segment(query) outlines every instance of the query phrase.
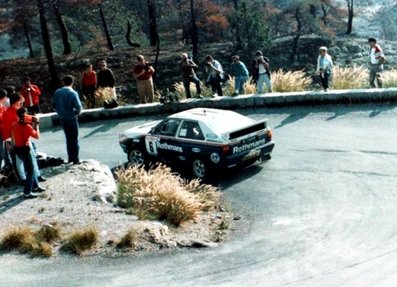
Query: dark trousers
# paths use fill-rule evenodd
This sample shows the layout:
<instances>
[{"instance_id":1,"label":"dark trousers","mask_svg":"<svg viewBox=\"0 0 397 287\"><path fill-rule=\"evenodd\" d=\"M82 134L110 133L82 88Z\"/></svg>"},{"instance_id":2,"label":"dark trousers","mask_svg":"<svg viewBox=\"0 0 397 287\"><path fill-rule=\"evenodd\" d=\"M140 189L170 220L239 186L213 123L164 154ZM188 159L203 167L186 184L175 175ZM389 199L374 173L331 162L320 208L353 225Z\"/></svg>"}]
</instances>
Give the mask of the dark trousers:
<instances>
[{"instance_id":1,"label":"dark trousers","mask_svg":"<svg viewBox=\"0 0 397 287\"><path fill-rule=\"evenodd\" d=\"M29 194L33 189L34 188L38 187L38 181L37 177L34 172L34 166L33 161L37 159L32 158L32 153L30 152L30 148L29 146L26 146L22 147L14 147L13 150L18 157L23 161L26 175L26 181L24 189L24 194Z\"/></svg>"},{"instance_id":2,"label":"dark trousers","mask_svg":"<svg viewBox=\"0 0 397 287\"><path fill-rule=\"evenodd\" d=\"M216 92L219 96L222 96L223 94L221 86L221 82L222 80L220 76L218 75L214 77L211 77L208 83L211 87L212 88L212 92Z\"/></svg>"},{"instance_id":3,"label":"dark trousers","mask_svg":"<svg viewBox=\"0 0 397 287\"><path fill-rule=\"evenodd\" d=\"M325 72L320 74L320 78L321 84L324 90L329 88L329 82L331 74L331 73L327 71Z\"/></svg>"},{"instance_id":4,"label":"dark trousers","mask_svg":"<svg viewBox=\"0 0 397 287\"><path fill-rule=\"evenodd\" d=\"M96 90L95 86L83 86L82 88L82 92L85 97L87 101L86 103L87 103L88 108L95 108L95 90Z\"/></svg>"},{"instance_id":5,"label":"dark trousers","mask_svg":"<svg viewBox=\"0 0 397 287\"><path fill-rule=\"evenodd\" d=\"M37 105L29 106L31 107L26 107L28 112L28 114L34 115L40 113L40 108L38 104Z\"/></svg>"},{"instance_id":6,"label":"dark trousers","mask_svg":"<svg viewBox=\"0 0 397 287\"><path fill-rule=\"evenodd\" d=\"M186 96L187 98L191 98L190 83L191 82L193 82L196 86L197 95L199 95L201 94L201 90L200 81L196 76L192 77L191 77L183 79L183 84L186 92Z\"/></svg>"},{"instance_id":7,"label":"dark trousers","mask_svg":"<svg viewBox=\"0 0 397 287\"><path fill-rule=\"evenodd\" d=\"M76 119L62 120L62 124L66 139L66 143L68 156L68 161L71 162L75 163L79 161L79 148L78 131L79 127L77 117Z\"/></svg>"}]
</instances>

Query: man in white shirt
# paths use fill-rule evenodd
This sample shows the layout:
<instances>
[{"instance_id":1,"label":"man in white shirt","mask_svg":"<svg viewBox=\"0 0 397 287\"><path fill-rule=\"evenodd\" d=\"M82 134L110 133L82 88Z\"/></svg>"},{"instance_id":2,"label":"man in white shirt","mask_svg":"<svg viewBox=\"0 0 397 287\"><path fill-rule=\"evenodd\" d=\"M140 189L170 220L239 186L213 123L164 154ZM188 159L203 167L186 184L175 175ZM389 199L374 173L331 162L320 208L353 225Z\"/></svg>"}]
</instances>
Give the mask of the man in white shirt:
<instances>
[{"instance_id":1,"label":"man in white shirt","mask_svg":"<svg viewBox=\"0 0 397 287\"><path fill-rule=\"evenodd\" d=\"M269 61L268 59L263 57L263 55L261 51L257 51L255 55L256 57L256 64L255 66L258 70L257 92L257 94L261 94L263 89L263 84L265 83L267 87L268 92L272 92L272 85L270 72L269 67Z\"/></svg>"},{"instance_id":2,"label":"man in white shirt","mask_svg":"<svg viewBox=\"0 0 397 287\"><path fill-rule=\"evenodd\" d=\"M369 60L370 69L370 74L369 81L371 88L382 88L382 79L383 65L385 61L385 57L383 52L381 48L377 43L377 40L374 38L369 38L368 41L370 47Z\"/></svg>"}]
</instances>

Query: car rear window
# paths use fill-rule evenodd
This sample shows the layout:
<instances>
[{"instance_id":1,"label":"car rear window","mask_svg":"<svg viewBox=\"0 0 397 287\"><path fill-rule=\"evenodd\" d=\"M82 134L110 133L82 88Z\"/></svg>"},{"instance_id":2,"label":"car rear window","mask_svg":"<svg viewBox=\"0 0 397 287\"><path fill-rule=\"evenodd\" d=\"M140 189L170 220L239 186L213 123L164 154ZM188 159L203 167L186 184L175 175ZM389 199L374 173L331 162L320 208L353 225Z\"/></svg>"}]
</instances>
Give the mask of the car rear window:
<instances>
[{"instance_id":1,"label":"car rear window","mask_svg":"<svg viewBox=\"0 0 397 287\"><path fill-rule=\"evenodd\" d=\"M207 122L208 126L215 132L219 134L223 134L242 128L244 128L255 123L255 121L245 116L238 114L239 113L229 112L231 113L226 113L213 117L209 120Z\"/></svg>"}]
</instances>

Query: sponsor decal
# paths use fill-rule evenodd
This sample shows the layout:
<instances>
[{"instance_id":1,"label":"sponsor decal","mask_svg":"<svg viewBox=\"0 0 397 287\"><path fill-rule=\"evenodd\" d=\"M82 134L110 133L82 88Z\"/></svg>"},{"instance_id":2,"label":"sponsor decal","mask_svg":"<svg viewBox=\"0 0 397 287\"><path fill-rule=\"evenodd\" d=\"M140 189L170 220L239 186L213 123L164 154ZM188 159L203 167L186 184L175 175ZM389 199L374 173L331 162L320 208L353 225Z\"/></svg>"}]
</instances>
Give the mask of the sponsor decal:
<instances>
[{"instance_id":1,"label":"sponsor decal","mask_svg":"<svg viewBox=\"0 0 397 287\"><path fill-rule=\"evenodd\" d=\"M166 143L160 143L158 140L156 143L156 147L159 149L174 151L182 153L183 151L182 147L168 144Z\"/></svg>"},{"instance_id":2,"label":"sponsor decal","mask_svg":"<svg viewBox=\"0 0 397 287\"><path fill-rule=\"evenodd\" d=\"M244 145L234 147L233 150L233 154L240 153L257 147L266 143L266 139L261 139L261 140L247 144L242 144Z\"/></svg>"}]
</instances>

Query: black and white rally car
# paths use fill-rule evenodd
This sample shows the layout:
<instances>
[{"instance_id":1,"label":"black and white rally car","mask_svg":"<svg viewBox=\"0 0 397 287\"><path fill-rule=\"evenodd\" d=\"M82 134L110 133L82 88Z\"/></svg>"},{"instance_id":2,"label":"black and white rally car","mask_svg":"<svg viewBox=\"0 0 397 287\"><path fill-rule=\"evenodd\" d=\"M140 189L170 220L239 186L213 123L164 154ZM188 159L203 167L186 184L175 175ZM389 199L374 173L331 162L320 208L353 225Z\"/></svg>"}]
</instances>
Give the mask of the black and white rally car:
<instances>
[{"instance_id":1,"label":"black and white rally car","mask_svg":"<svg viewBox=\"0 0 397 287\"><path fill-rule=\"evenodd\" d=\"M129 162L136 165L144 165L155 162L163 162L171 164L183 164L192 171L194 176L198 178L204 178L211 174L214 169L228 168L240 165L250 165L257 161L265 161L269 159L275 144L272 138L272 131L267 125L267 120L257 121L232 111L206 108L196 108L174 114L161 121L152 122L140 125L127 130L120 134L119 142L124 152L127 153Z\"/></svg>"}]
</instances>

